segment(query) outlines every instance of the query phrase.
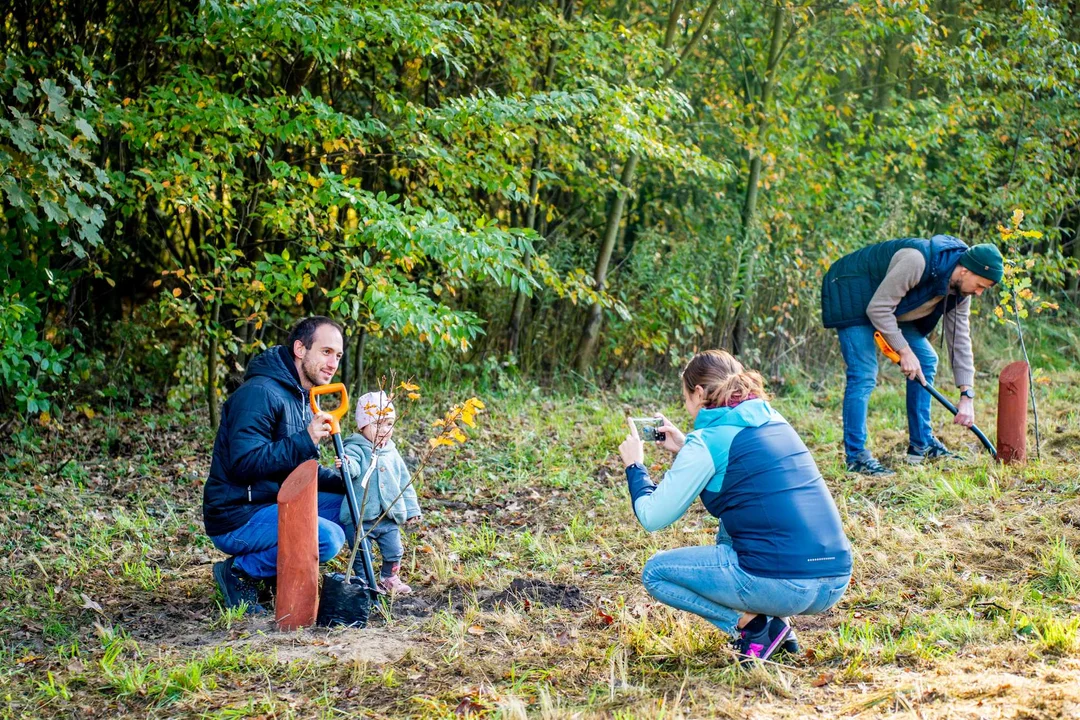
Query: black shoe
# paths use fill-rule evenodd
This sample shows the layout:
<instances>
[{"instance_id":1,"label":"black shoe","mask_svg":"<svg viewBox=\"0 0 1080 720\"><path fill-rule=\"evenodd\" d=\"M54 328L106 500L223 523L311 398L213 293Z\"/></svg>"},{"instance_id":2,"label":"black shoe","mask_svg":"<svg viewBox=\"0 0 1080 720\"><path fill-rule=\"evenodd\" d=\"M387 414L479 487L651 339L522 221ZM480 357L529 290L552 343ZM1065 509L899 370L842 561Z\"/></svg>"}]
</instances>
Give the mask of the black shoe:
<instances>
[{"instance_id":1,"label":"black shoe","mask_svg":"<svg viewBox=\"0 0 1080 720\"><path fill-rule=\"evenodd\" d=\"M739 664L747 664L755 660L766 661L784 644L791 632L791 627L781 618L777 617L769 618L763 615L758 615L745 626L740 632L741 638L735 642L741 658Z\"/></svg>"},{"instance_id":2,"label":"black shoe","mask_svg":"<svg viewBox=\"0 0 1080 720\"><path fill-rule=\"evenodd\" d=\"M929 445L925 447L918 447L910 443L907 450L906 461L910 464L919 464L928 459L932 460L944 458L951 458L958 457L957 454L950 451L935 437L931 435L931 440Z\"/></svg>"},{"instance_id":3,"label":"black shoe","mask_svg":"<svg viewBox=\"0 0 1080 720\"><path fill-rule=\"evenodd\" d=\"M847 461L847 471L869 476L881 477L894 475L895 472L881 464L877 459L869 455L860 459L852 460Z\"/></svg>"},{"instance_id":4,"label":"black shoe","mask_svg":"<svg viewBox=\"0 0 1080 720\"><path fill-rule=\"evenodd\" d=\"M230 609L246 604L246 614L262 614L266 612L265 608L258 603L259 585L258 581L248 576L233 565L235 557L230 557L223 561L213 564L213 573L226 607Z\"/></svg>"},{"instance_id":5,"label":"black shoe","mask_svg":"<svg viewBox=\"0 0 1080 720\"><path fill-rule=\"evenodd\" d=\"M793 656L800 656L800 646L796 637L794 628L791 628L786 638L778 649Z\"/></svg>"}]
</instances>

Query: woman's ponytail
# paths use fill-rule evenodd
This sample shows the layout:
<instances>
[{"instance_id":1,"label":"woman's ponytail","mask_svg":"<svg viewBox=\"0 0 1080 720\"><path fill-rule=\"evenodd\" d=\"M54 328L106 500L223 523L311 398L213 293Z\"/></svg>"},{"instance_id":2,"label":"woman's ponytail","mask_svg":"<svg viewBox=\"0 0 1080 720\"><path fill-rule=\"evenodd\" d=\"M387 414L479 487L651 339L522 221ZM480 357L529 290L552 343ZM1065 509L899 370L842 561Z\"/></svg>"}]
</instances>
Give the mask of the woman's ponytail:
<instances>
[{"instance_id":1,"label":"woman's ponytail","mask_svg":"<svg viewBox=\"0 0 1080 720\"><path fill-rule=\"evenodd\" d=\"M757 371L748 371L731 354L721 350L710 350L697 354L688 364L682 375L685 388L690 393L699 385L705 390L705 406L709 408L733 406L750 399L768 399L762 376Z\"/></svg>"}]
</instances>

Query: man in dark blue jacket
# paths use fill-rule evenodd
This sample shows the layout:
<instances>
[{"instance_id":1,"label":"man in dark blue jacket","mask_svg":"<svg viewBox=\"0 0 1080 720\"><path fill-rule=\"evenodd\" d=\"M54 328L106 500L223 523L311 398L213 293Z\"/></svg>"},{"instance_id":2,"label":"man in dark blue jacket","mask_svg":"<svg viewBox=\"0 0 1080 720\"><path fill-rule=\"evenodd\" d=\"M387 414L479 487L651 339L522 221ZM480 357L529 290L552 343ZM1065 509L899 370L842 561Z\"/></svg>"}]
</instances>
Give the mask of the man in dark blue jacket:
<instances>
[{"instance_id":1,"label":"man in dark blue jacket","mask_svg":"<svg viewBox=\"0 0 1080 720\"><path fill-rule=\"evenodd\" d=\"M285 345L272 347L250 361L243 385L224 403L208 480L204 489L203 511L205 530L216 547L231 557L214 565L214 576L228 608L246 603L250 612L263 612L257 601L259 581L276 575L278 536L277 493L282 483L297 466L319 456L319 444L330 435L331 417L325 413L312 414L307 396L311 387L329 383L336 373L344 349L341 327L328 317L316 316L303 319L292 329ZM328 468L319 468L319 562L333 558L345 543L346 531L337 521L345 490L339 472Z\"/></svg>"}]
</instances>

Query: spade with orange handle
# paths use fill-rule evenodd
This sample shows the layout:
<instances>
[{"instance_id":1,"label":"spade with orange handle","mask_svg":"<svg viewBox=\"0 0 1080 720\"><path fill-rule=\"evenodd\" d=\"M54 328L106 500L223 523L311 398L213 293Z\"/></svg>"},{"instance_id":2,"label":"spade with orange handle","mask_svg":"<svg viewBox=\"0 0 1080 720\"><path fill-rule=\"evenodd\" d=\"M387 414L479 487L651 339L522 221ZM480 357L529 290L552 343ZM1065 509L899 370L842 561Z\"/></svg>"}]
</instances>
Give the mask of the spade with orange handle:
<instances>
[{"instance_id":1,"label":"spade with orange handle","mask_svg":"<svg viewBox=\"0 0 1080 720\"><path fill-rule=\"evenodd\" d=\"M357 500L355 490L351 482L341 437L340 419L350 410L347 391L344 383L334 383L312 387L310 391L310 405L314 413L325 412L331 416L331 432L337 457L340 461L348 505L353 520L354 532L363 533L362 510ZM362 559L365 578L371 591L376 593L377 587L371 557L370 547L366 538L363 538L359 550L359 555ZM332 395L341 394L341 401L337 408L325 411L320 408L318 398L323 395Z\"/></svg>"},{"instance_id":2,"label":"spade with orange handle","mask_svg":"<svg viewBox=\"0 0 1080 720\"><path fill-rule=\"evenodd\" d=\"M900 364L900 355L888 342L880 332L875 331L874 336L875 343L884 356L895 363ZM959 411L953 404L929 382L925 382L920 385L949 411L955 417ZM997 452L995 447L978 427L973 424L969 429L974 433L981 443L993 457L997 458Z\"/></svg>"}]
</instances>

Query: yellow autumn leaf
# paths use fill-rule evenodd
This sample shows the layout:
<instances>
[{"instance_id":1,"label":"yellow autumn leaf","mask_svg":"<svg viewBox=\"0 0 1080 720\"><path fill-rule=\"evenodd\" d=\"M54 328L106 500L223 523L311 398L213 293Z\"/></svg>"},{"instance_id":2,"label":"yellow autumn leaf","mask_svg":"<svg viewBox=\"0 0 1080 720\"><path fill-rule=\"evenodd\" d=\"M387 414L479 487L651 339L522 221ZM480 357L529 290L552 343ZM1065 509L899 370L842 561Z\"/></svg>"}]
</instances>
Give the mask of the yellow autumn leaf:
<instances>
[{"instance_id":1,"label":"yellow autumn leaf","mask_svg":"<svg viewBox=\"0 0 1080 720\"><path fill-rule=\"evenodd\" d=\"M440 436L441 437L433 438L428 441L432 448L436 448L440 446L453 446L454 442L448 438Z\"/></svg>"},{"instance_id":2,"label":"yellow autumn leaf","mask_svg":"<svg viewBox=\"0 0 1080 720\"><path fill-rule=\"evenodd\" d=\"M410 392L419 390L419 386L410 382L403 381L399 384L399 388L405 391Z\"/></svg>"},{"instance_id":3,"label":"yellow autumn leaf","mask_svg":"<svg viewBox=\"0 0 1080 720\"><path fill-rule=\"evenodd\" d=\"M295 297L295 304L297 305L301 305L303 301L303 293L299 292L298 292Z\"/></svg>"},{"instance_id":4,"label":"yellow autumn leaf","mask_svg":"<svg viewBox=\"0 0 1080 720\"><path fill-rule=\"evenodd\" d=\"M43 426L48 426L51 421L51 416L48 411L44 411L39 414L38 423Z\"/></svg>"},{"instance_id":5,"label":"yellow autumn leaf","mask_svg":"<svg viewBox=\"0 0 1080 720\"><path fill-rule=\"evenodd\" d=\"M1014 228L1018 228L1022 222L1024 218L1025 214L1023 210L1019 208L1015 208L1012 216L1011 221Z\"/></svg>"},{"instance_id":6,"label":"yellow autumn leaf","mask_svg":"<svg viewBox=\"0 0 1080 720\"><path fill-rule=\"evenodd\" d=\"M460 429L456 428L451 432L451 436L460 443L465 443L468 438Z\"/></svg>"},{"instance_id":7,"label":"yellow autumn leaf","mask_svg":"<svg viewBox=\"0 0 1080 720\"><path fill-rule=\"evenodd\" d=\"M416 400L420 399L421 395L415 392L411 392L406 396L410 400Z\"/></svg>"},{"instance_id":8,"label":"yellow autumn leaf","mask_svg":"<svg viewBox=\"0 0 1080 720\"><path fill-rule=\"evenodd\" d=\"M159 279L153 282L152 287L156 288L160 286L162 281Z\"/></svg>"},{"instance_id":9,"label":"yellow autumn leaf","mask_svg":"<svg viewBox=\"0 0 1080 720\"><path fill-rule=\"evenodd\" d=\"M172 295L175 297L179 298L182 294L182 290L179 288L174 288L172 291Z\"/></svg>"}]
</instances>

